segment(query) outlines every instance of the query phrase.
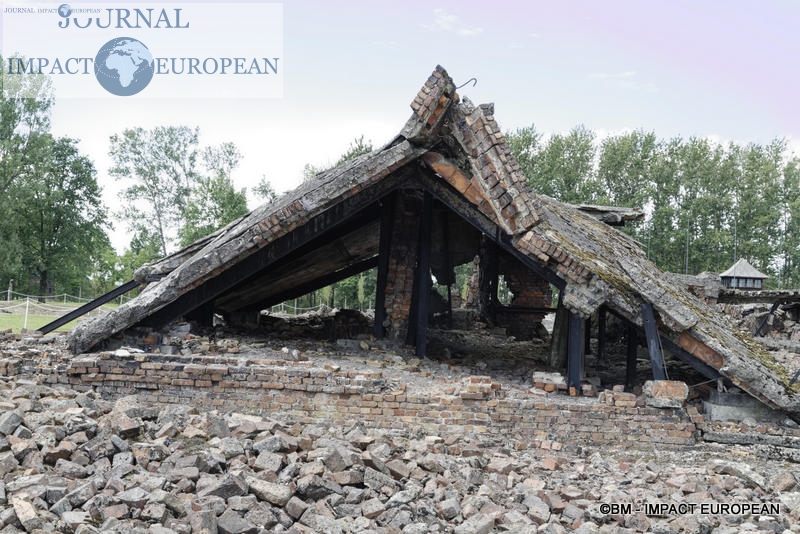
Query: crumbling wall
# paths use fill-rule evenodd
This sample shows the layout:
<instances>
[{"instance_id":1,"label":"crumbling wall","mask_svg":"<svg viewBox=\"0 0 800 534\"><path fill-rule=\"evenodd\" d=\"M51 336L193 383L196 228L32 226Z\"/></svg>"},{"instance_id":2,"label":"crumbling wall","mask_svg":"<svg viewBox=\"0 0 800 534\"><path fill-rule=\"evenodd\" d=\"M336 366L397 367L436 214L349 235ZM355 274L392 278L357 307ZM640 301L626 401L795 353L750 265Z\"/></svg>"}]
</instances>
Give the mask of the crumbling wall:
<instances>
[{"instance_id":1,"label":"crumbling wall","mask_svg":"<svg viewBox=\"0 0 800 534\"><path fill-rule=\"evenodd\" d=\"M76 390L95 390L109 400L136 393L144 401L191 405L201 409L266 414L279 411L307 423L326 421L345 426L357 420L376 428L395 429L412 422L433 433L481 432L499 436L517 435L544 449L559 450L563 442L578 446L628 443L633 447L672 445L686 446L696 443L696 424L703 416L689 416L684 409L662 409L639 406L625 398L602 402L596 398L576 399L559 395L548 397L529 394L484 376L470 376L454 381L413 384L411 380L401 382L383 371L366 369L346 370L337 365L275 359L246 360L221 356L189 357L128 354L119 351L75 358L67 364L42 367L39 379L46 384L68 384ZM23 362L18 359L0 359L0 377L23 372Z\"/></svg>"},{"instance_id":2,"label":"crumbling wall","mask_svg":"<svg viewBox=\"0 0 800 534\"><path fill-rule=\"evenodd\" d=\"M397 195L389 258L385 305L387 320L383 323L387 330L387 334L390 339L399 340L404 340L408 330L408 321L412 302L415 268L417 257L417 246L421 213L421 201L409 195Z\"/></svg>"}]
</instances>

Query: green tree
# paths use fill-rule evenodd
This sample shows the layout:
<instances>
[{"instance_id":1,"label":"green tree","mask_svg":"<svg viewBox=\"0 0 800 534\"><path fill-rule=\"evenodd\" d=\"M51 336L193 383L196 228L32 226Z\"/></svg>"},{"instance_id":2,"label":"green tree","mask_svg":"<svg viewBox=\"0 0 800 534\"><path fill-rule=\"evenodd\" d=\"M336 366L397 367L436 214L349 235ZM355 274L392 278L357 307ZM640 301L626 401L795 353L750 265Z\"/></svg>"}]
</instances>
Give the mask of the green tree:
<instances>
[{"instance_id":1,"label":"green tree","mask_svg":"<svg viewBox=\"0 0 800 534\"><path fill-rule=\"evenodd\" d=\"M37 277L39 295L47 294L49 284L53 283L65 287L73 287L94 271L98 256L109 245L106 233L106 211L101 202L101 190L97 183L95 169L90 160L79 153L76 140L68 138L55 139L46 135L48 142L42 144L36 157L36 164L23 182L14 185L16 203L14 210L20 229L20 238L23 244L22 269L26 275Z\"/></svg>"},{"instance_id":2,"label":"green tree","mask_svg":"<svg viewBox=\"0 0 800 534\"><path fill-rule=\"evenodd\" d=\"M783 180L782 205L781 210L783 214L782 226L783 231L780 237L779 286L783 288L800 288L800 158L795 156L788 161L783 170Z\"/></svg>"},{"instance_id":3,"label":"green tree","mask_svg":"<svg viewBox=\"0 0 800 534\"><path fill-rule=\"evenodd\" d=\"M185 246L211 233L222 226L245 215L248 211L246 199L246 189L236 190L230 176L241 160L241 155L237 147L232 143L224 143L218 147L208 147L203 152L204 164L209 174L200 177L191 191L189 199L184 210L183 224L179 230L180 245Z\"/></svg>"},{"instance_id":4,"label":"green tree","mask_svg":"<svg viewBox=\"0 0 800 534\"><path fill-rule=\"evenodd\" d=\"M513 154L517 157L530 185L535 192L547 195L565 202L578 203L592 203L601 198L602 189L597 180L594 165L595 153L594 142L595 134L581 125L574 128L567 134L554 134L542 144L541 137L532 126L506 135Z\"/></svg>"},{"instance_id":5,"label":"green tree","mask_svg":"<svg viewBox=\"0 0 800 534\"><path fill-rule=\"evenodd\" d=\"M196 168L199 149L199 130L183 126L168 126L145 130L141 128L126 129L122 133L111 136L109 155L112 159L113 166L108 173L115 178L130 183L121 195L125 205L122 215L134 233L158 236L162 255L167 254L178 226L185 214L187 201L198 179Z\"/></svg>"},{"instance_id":6,"label":"green tree","mask_svg":"<svg viewBox=\"0 0 800 534\"><path fill-rule=\"evenodd\" d=\"M27 179L36 165L36 159L41 152L41 146L48 142L42 137L49 131L53 94L49 77L34 74L12 75L0 68L0 191L4 192L0 199L0 281L16 277L22 265L21 261L23 246L20 238L18 221L14 214L19 202L17 187ZM0 55L0 65L5 65L8 59Z\"/></svg>"},{"instance_id":7,"label":"green tree","mask_svg":"<svg viewBox=\"0 0 800 534\"><path fill-rule=\"evenodd\" d=\"M735 198L737 241L737 256L749 258L758 269L771 276L768 284L773 284L777 269L777 252L780 248L781 197L783 166L783 159L786 148L784 140L776 140L765 146L750 144L742 152L742 179L737 186Z\"/></svg>"},{"instance_id":8,"label":"green tree","mask_svg":"<svg viewBox=\"0 0 800 534\"><path fill-rule=\"evenodd\" d=\"M278 196L271 183L267 179L266 175L262 175L262 176L257 185L253 189L253 191L258 198L264 202L271 202L275 200Z\"/></svg>"}]
</instances>

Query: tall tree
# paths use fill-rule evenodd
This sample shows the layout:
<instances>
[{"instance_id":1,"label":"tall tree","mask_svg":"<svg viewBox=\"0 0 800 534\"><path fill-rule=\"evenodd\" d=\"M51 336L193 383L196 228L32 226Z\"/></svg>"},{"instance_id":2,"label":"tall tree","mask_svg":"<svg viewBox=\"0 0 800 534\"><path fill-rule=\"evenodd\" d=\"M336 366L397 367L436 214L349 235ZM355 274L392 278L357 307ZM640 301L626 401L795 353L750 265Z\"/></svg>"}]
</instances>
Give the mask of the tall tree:
<instances>
[{"instance_id":1,"label":"tall tree","mask_svg":"<svg viewBox=\"0 0 800 534\"><path fill-rule=\"evenodd\" d=\"M783 180L782 205L781 210L783 214L782 227L782 232L779 237L781 258L779 264L780 268L778 278L780 288L800 288L800 159L796 155L788 161L783 170Z\"/></svg>"},{"instance_id":2,"label":"tall tree","mask_svg":"<svg viewBox=\"0 0 800 534\"><path fill-rule=\"evenodd\" d=\"M126 129L122 133L111 136L109 155L114 163L108 174L119 180L124 180L131 184L121 193L125 204L122 214L135 234L158 235L162 255L166 255L172 243L179 224L185 214L188 199L199 178L196 168L199 149L199 129L185 126L167 126L146 130L140 128Z\"/></svg>"},{"instance_id":3,"label":"tall tree","mask_svg":"<svg viewBox=\"0 0 800 534\"><path fill-rule=\"evenodd\" d=\"M595 134L581 125L574 128L567 134L554 134L542 144L541 137L532 126L507 135L511 150L521 161L520 165L534 191L567 202L577 203L594 202L600 198L602 190L597 180L594 165L595 153L594 142Z\"/></svg>"},{"instance_id":4,"label":"tall tree","mask_svg":"<svg viewBox=\"0 0 800 534\"><path fill-rule=\"evenodd\" d=\"M231 173L238 165L242 155L233 143L224 143L218 147L209 147L203 150L202 158L208 174L200 176L192 189L184 210L183 224L179 230L180 244L186 246L247 213L246 189L236 190L231 179Z\"/></svg>"},{"instance_id":5,"label":"tall tree","mask_svg":"<svg viewBox=\"0 0 800 534\"><path fill-rule=\"evenodd\" d=\"M0 277L3 282L15 276L21 266L21 259L23 248L20 238L18 221L13 215L18 202L14 188L25 181L36 164L36 155L41 153L40 146L47 143L42 137L49 129L53 97L50 79L43 75L26 74L22 75L10 75L4 69L0 69L0 189L4 194L0 195ZM0 65L5 64L5 59L0 55Z\"/></svg>"},{"instance_id":6,"label":"tall tree","mask_svg":"<svg viewBox=\"0 0 800 534\"><path fill-rule=\"evenodd\" d=\"M37 276L39 295L47 295L49 283L57 283L64 287L69 287L93 272L98 254L109 245L105 232L106 211L101 202L101 190L97 183L95 169L90 160L79 153L76 140L68 138L55 139L46 135L47 142L40 146L36 164L23 183L15 185L16 199L15 214L20 226L20 235L23 245L23 272Z\"/></svg>"}]
</instances>

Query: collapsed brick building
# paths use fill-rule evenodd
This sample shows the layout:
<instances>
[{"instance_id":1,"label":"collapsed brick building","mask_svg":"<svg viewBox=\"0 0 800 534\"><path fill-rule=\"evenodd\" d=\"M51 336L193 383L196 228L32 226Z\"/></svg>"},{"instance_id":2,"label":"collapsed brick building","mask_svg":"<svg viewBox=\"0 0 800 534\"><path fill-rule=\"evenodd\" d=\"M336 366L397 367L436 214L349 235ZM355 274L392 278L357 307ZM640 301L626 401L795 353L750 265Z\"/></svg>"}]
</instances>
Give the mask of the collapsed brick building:
<instances>
[{"instance_id":1,"label":"collapsed brick building","mask_svg":"<svg viewBox=\"0 0 800 534\"><path fill-rule=\"evenodd\" d=\"M597 317L598 337L602 342L606 313L611 313L646 338L655 379L664 378L662 347L709 378L733 384L768 405L797 418L800 414L797 392L789 386L790 372L772 360L766 351L749 336L731 329L727 320L693 294L674 276L661 271L647 259L636 242L607 223L620 222L620 216L590 207L579 209L531 191L495 120L492 105L474 106L457 94L453 80L438 66L412 102L412 115L399 134L383 147L332 169L183 250L136 272L136 280L121 289L146 285L140 295L106 315L82 322L69 333L69 345L74 354L95 350L114 335L135 327L160 327L180 317L206 323L217 313L233 324L254 321L261 310L375 267L378 271L374 335L414 344L419 355L425 355L432 279L445 286L453 282L453 267L480 258L479 300L483 315L521 331L538 322L551 303L551 287L557 290L562 329L553 337L563 345L564 362L570 389L578 392L583 374L584 333L589 317ZM501 306L496 299L498 276L503 275L515 297L510 306Z\"/></svg>"}]
</instances>

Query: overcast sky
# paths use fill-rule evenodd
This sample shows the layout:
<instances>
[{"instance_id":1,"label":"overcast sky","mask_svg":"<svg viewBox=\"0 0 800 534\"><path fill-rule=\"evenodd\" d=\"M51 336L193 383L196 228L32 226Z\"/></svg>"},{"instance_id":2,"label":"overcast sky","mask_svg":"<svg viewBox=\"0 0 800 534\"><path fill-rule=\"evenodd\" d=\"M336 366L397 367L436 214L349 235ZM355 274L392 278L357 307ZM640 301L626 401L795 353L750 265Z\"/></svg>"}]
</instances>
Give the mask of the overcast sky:
<instances>
[{"instance_id":1,"label":"overcast sky","mask_svg":"<svg viewBox=\"0 0 800 534\"><path fill-rule=\"evenodd\" d=\"M94 160L109 206L117 208L117 186L108 175L108 137L128 127L184 124L200 127L203 145L232 140L245 156L234 178L238 187L253 187L264 174L280 193L300 184L304 165L328 166L361 134L378 146L400 131L410 112L409 103L437 63L445 67L458 85L475 76L478 85L459 90L475 103L495 102L495 116L504 130L535 124L540 133L563 132L580 123L602 135L640 128L655 131L660 137L699 136L723 141L762 142L785 136L800 154L800 72L797 61L800 56L800 3L793 0L731 1L632 0L434 1L334 1L301 0L284 2L283 98L238 100L152 99L141 95L100 100L64 99L56 101L53 116L53 133L80 138L82 150ZM114 243L119 249L127 243L123 232L115 232Z\"/></svg>"}]
</instances>

